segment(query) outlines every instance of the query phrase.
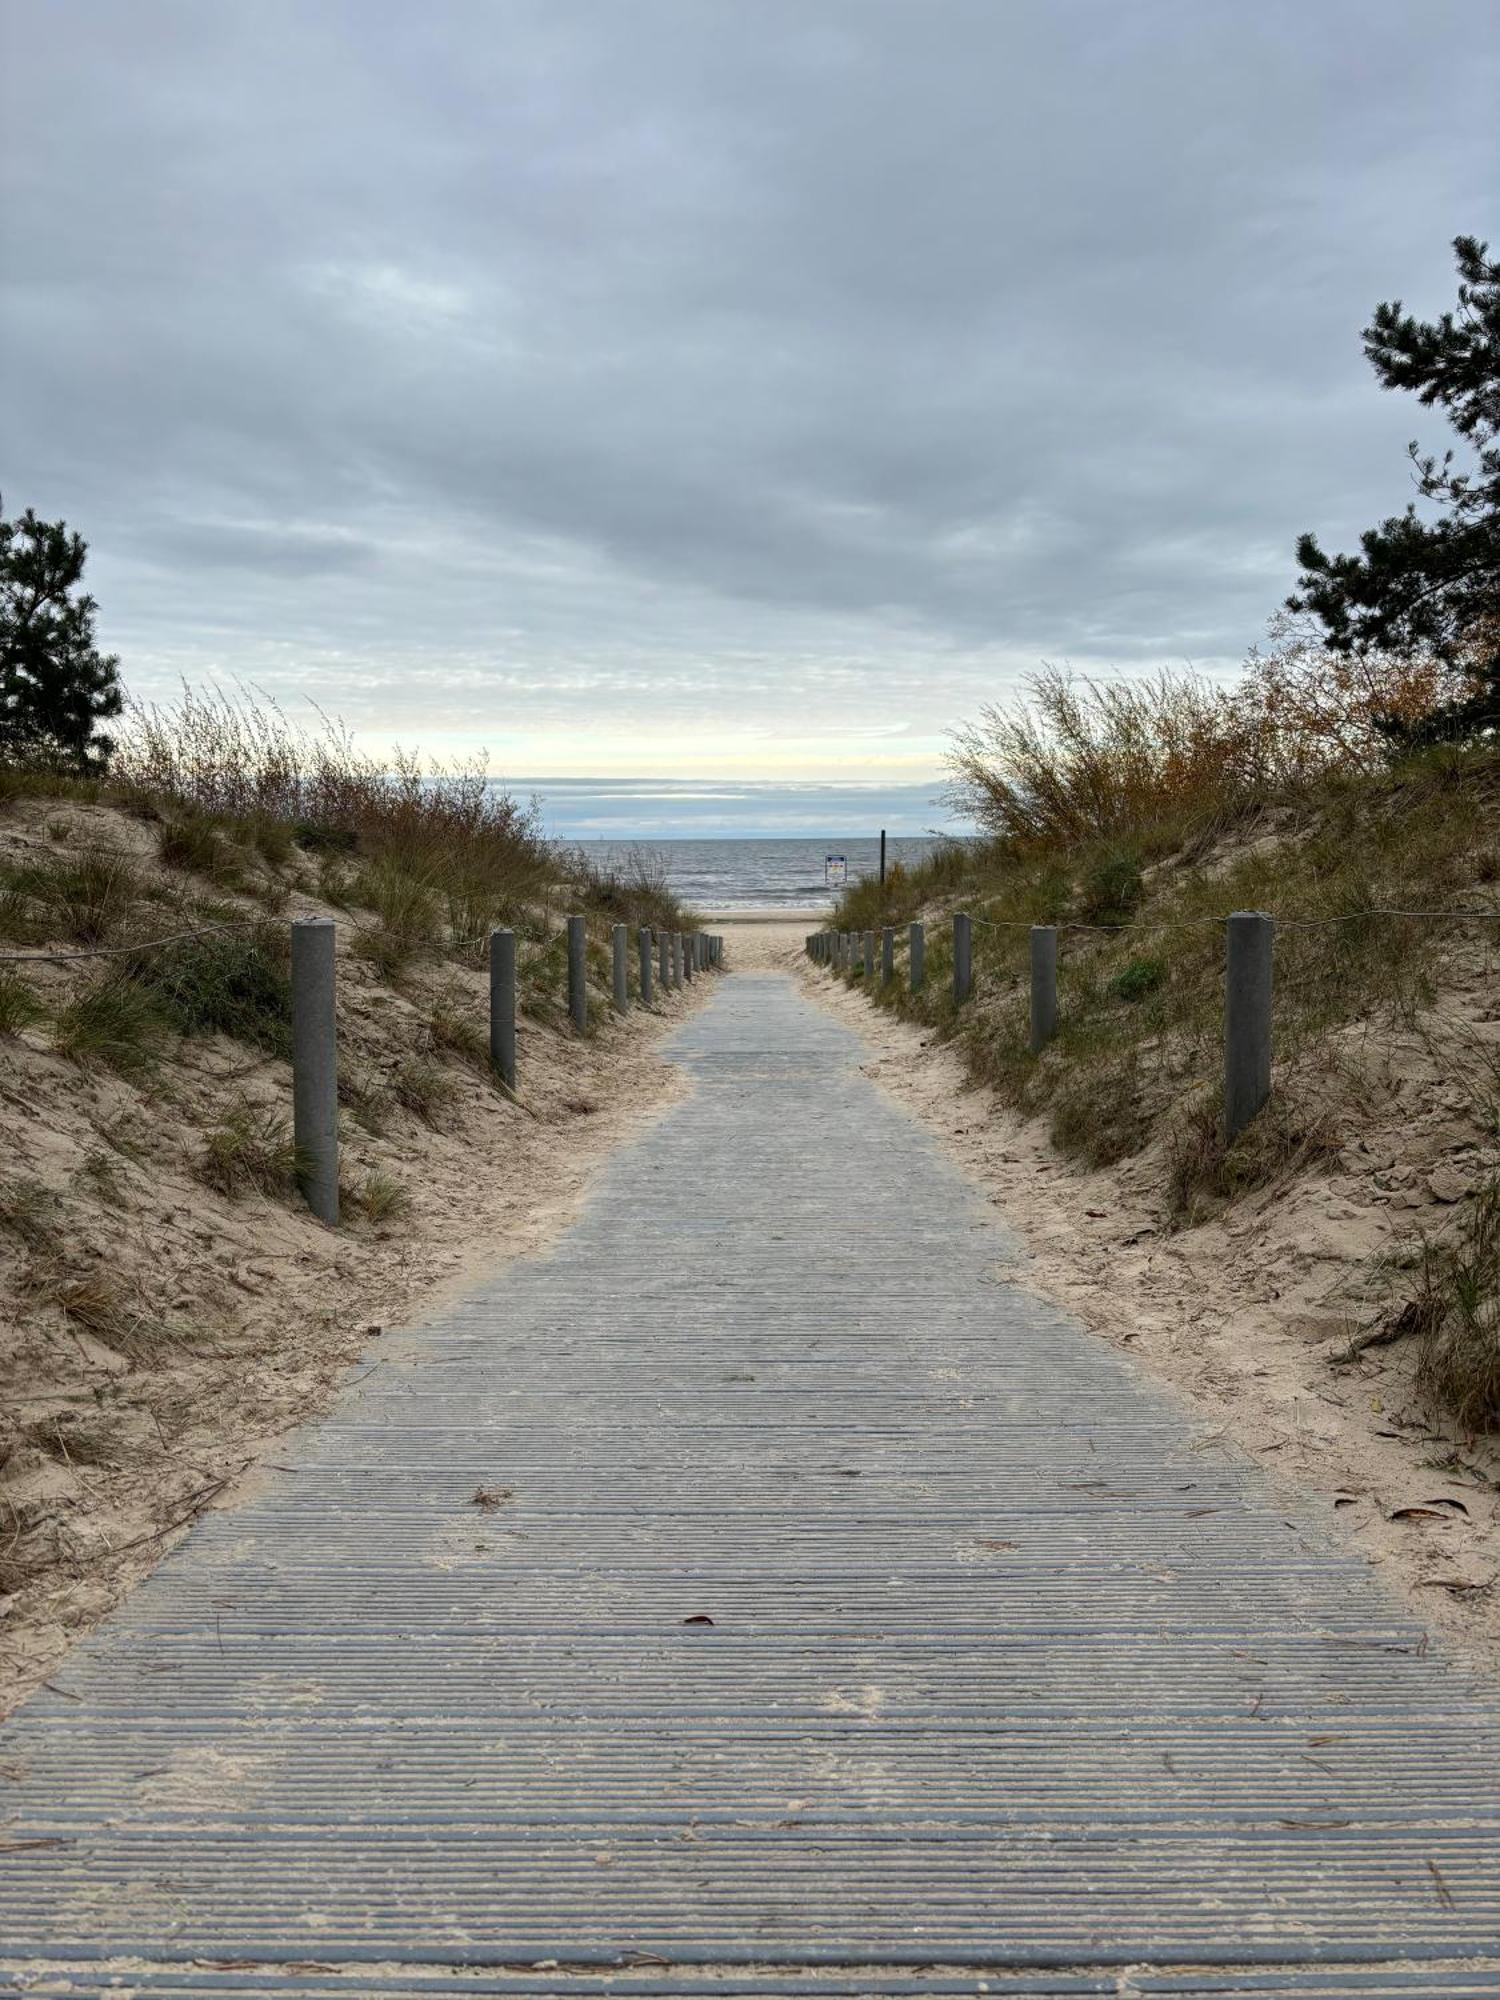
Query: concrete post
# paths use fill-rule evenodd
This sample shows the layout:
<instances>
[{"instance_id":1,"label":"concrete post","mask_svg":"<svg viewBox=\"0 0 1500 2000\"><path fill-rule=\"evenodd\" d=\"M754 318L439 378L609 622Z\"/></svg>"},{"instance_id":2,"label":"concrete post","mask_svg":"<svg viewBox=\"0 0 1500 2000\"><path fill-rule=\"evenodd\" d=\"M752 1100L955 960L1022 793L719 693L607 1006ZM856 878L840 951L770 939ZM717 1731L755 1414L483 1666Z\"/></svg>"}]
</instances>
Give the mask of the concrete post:
<instances>
[{"instance_id":1,"label":"concrete post","mask_svg":"<svg viewBox=\"0 0 1500 2000\"><path fill-rule=\"evenodd\" d=\"M652 1000L653 952L652 931L647 927L639 927L637 934L639 965L639 990L641 1005L650 1007Z\"/></svg>"},{"instance_id":2,"label":"concrete post","mask_svg":"<svg viewBox=\"0 0 1500 2000\"><path fill-rule=\"evenodd\" d=\"M1051 1040L1056 1031L1057 1013L1057 950L1058 934L1055 926L1033 925L1030 930L1030 1050L1035 1055Z\"/></svg>"},{"instance_id":3,"label":"concrete post","mask_svg":"<svg viewBox=\"0 0 1500 2000\"><path fill-rule=\"evenodd\" d=\"M291 925L291 982L293 1098L293 1137L300 1160L299 1184L310 1209L322 1221L333 1226L339 1219L335 927L332 918L295 919Z\"/></svg>"},{"instance_id":4,"label":"concrete post","mask_svg":"<svg viewBox=\"0 0 1500 2000\"><path fill-rule=\"evenodd\" d=\"M1266 913L1240 911L1228 916L1226 930L1224 1103L1224 1135L1226 1143L1233 1140L1267 1101L1271 1087L1272 975L1274 922Z\"/></svg>"},{"instance_id":5,"label":"concrete post","mask_svg":"<svg viewBox=\"0 0 1500 2000\"><path fill-rule=\"evenodd\" d=\"M490 1044L491 1062L502 1085L513 1092L516 1086L516 950L514 930L499 927L491 931L489 941L490 991Z\"/></svg>"},{"instance_id":6,"label":"concrete post","mask_svg":"<svg viewBox=\"0 0 1500 2000\"><path fill-rule=\"evenodd\" d=\"M569 1010L575 1030L581 1035L587 1030L586 941L586 919L581 915L570 915L566 918Z\"/></svg>"},{"instance_id":7,"label":"concrete post","mask_svg":"<svg viewBox=\"0 0 1500 2000\"><path fill-rule=\"evenodd\" d=\"M961 1004L969 998L972 988L972 929L970 916L966 913L955 913L953 920L953 995L956 1004Z\"/></svg>"},{"instance_id":8,"label":"concrete post","mask_svg":"<svg viewBox=\"0 0 1500 2000\"><path fill-rule=\"evenodd\" d=\"M909 983L911 992L915 993L921 990L925 975L925 927L920 921L913 921L909 927Z\"/></svg>"},{"instance_id":9,"label":"concrete post","mask_svg":"<svg viewBox=\"0 0 1500 2000\"><path fill-rule=\"evenodd\" d=\"M628 984L628 933L626 924L617 924L612 927L612 997L615 1010L621 1013L627 1012L629 1003Z\"/></svg>"},{"instance_id":10,"label":"concrete post","mask_svg":"<svg viewBox=\"0 0 1500 2000\"><path fill-rule=\"evenodd\" d=\"M886 925L882 930L880 982L883 988L892 984L894 973L894 928Z\"/></svg>"},{"instance_id":11,"label":"concrete post","mask_svg":"<svg viewBox=\"0 0 1500 2000\"><path fill-rule=\"evenodd\" d=\"M867 980L873 979L875 972L875 933L873 929L864 931L863 938L862 971L863 977Z\"/></svg>"}]
</instances>

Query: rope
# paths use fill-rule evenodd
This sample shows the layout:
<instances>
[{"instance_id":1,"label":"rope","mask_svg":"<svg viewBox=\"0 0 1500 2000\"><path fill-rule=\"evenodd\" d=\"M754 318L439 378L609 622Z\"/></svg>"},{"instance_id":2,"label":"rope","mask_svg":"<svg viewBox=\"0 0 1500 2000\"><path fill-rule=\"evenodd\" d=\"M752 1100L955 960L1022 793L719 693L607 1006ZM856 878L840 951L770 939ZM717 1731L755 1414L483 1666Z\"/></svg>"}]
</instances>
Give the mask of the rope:
<instances>
[{"instance_id":1,"label":"rope","mask_svg":"<svg viewBox=\"0 0 1500 2000\"><path fill-rule=\"evenodd\" d=\"M208 936L263 927L275 919L263 916L223 922L128 944L92 947L60 952L38 951L0 952L0 964L58 964L118 956L133 955ZM455 952L484 940L490 934L486 931L455 939L444 945L429 937L420 938L367 925L348 917L331 919L336 928L425 948ZM525 961L527 969L544 961L566 938L566 932L556 932L544 948Z\"/></svg>"}]
</instances>

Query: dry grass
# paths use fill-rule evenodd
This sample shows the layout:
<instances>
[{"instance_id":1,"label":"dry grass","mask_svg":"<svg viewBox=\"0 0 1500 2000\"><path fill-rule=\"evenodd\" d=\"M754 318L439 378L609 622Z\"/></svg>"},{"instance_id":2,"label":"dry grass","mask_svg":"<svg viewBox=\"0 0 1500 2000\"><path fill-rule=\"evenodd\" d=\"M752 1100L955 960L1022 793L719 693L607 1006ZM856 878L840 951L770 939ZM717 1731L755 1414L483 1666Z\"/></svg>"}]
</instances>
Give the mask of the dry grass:
<instances>
[{"instance_id":1,"label":"dry grass","mask_svg":"<svg viewBox=\"0 0 1500 2000\"><path fill-rule=\"evenodd\" d=\"M1423 1240L1416 1284L1404 1313L1418 1340L1417 1380L1438 1404L1453 1412L1471 1434L1500 1428L1500 1182L1491 1182L1467 1203L1454 1229L1445 1238Z\"/></svg>"},{"instance_id":2,"label":"dry grass","mask_svg":"<svg viewBox=\"0 0 1500 2000\"><path fill-rule=\"evenodd\" d=\"M218 1126L207 1133L197 1172L206 1185L230 1197L252 1192L270 1196L291 1196L295 1191L303 1162L293 1141L286 1117L274 1111L254 1106L242 1097L229 1107Z\"/></svg>"}]
</instances>

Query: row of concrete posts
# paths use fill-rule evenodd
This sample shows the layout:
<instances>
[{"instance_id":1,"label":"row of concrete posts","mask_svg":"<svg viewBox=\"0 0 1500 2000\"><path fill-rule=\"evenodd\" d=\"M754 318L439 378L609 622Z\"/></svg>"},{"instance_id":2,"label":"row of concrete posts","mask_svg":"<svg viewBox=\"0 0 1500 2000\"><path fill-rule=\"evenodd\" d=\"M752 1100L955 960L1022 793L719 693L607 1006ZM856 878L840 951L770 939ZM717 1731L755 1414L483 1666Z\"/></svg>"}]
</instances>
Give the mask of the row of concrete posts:
<instances>
[{"instance_id":1,"label":"row of concrete posts","mask_svg":"<svg viewBox=\"0 0 1500 2000\"><path fill-rule=\"evenodd\" d=\"M1233 1139L1267 1102L1271 1088L1273 917L1262 912L1240 911L1227 916L1224 999L1223 1129L1226 1140ZM877 932L811 932L805 941L809 957L836 973L891 986L895 977L894 926ZM1058 926L1030 926L1030 1049L1035 1056L1056 1036L1058 1025ZM955 1007L965 1004L973 990L972 918L964 912L952 918L952 996ZM925 984L925 925L913 921L908 931L908 984L914 994Z\"/></svg>"},{"instance_id":2,"label":"row of concrete posts","mask_svg":"<svg viewBox=\"0 0 1500 2000\"><path fill-rule=\"evenodd\" d=\"M327 1224L337 1223L339 1212L338 1117L336 1002L336 924L332 918L309 918L291 922L293 1135L299 1161L299 1182L311 1211ZM640 928L635 933L638 1003L650 1007L656 987L672 991L722 963L723 941L718 935ZM489 933L490 1055L500 1085L513 1094L517 1081L517 952L515 931L499 927ZM569 915L565 927L569 1016L578 1034L587 1033L588 1015L586 918ZM630 1008L630 932L626 924L615 924L611 934L611 1007L621 1015Z\"/></svg>"}]
</instances>

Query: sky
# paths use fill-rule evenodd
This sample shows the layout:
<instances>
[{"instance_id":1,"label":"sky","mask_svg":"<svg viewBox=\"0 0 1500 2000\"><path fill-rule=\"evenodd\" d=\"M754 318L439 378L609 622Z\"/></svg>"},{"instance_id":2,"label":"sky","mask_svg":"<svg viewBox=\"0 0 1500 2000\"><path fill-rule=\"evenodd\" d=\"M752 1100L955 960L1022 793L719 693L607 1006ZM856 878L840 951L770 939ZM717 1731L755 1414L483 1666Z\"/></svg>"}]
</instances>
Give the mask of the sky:
<instances>
[{"instance_id":1,"label":"sky","mask_svg":"<svg viewBox=\"0 0 1500 2000\"><path fill-rule=\"evenodd\" d=\"M1408 499L1407 438L1445 439L1432 415L1376 388L1358 339L1373 303L1395 295L1427 314L1452 303L1452 236L1500 234L1500 5L1485 0L425 0L0 0L0 493L84 532L103 634L137 697L168 700L182 679L248 685L343 716L364 744L475 754L506 780L708 781L930 797L950 731L1048 660L1107 676L1179 664L1230 674L1295 580L1292 543L1304 527L1339 546Z\"/></svg>"}]
</instances>

